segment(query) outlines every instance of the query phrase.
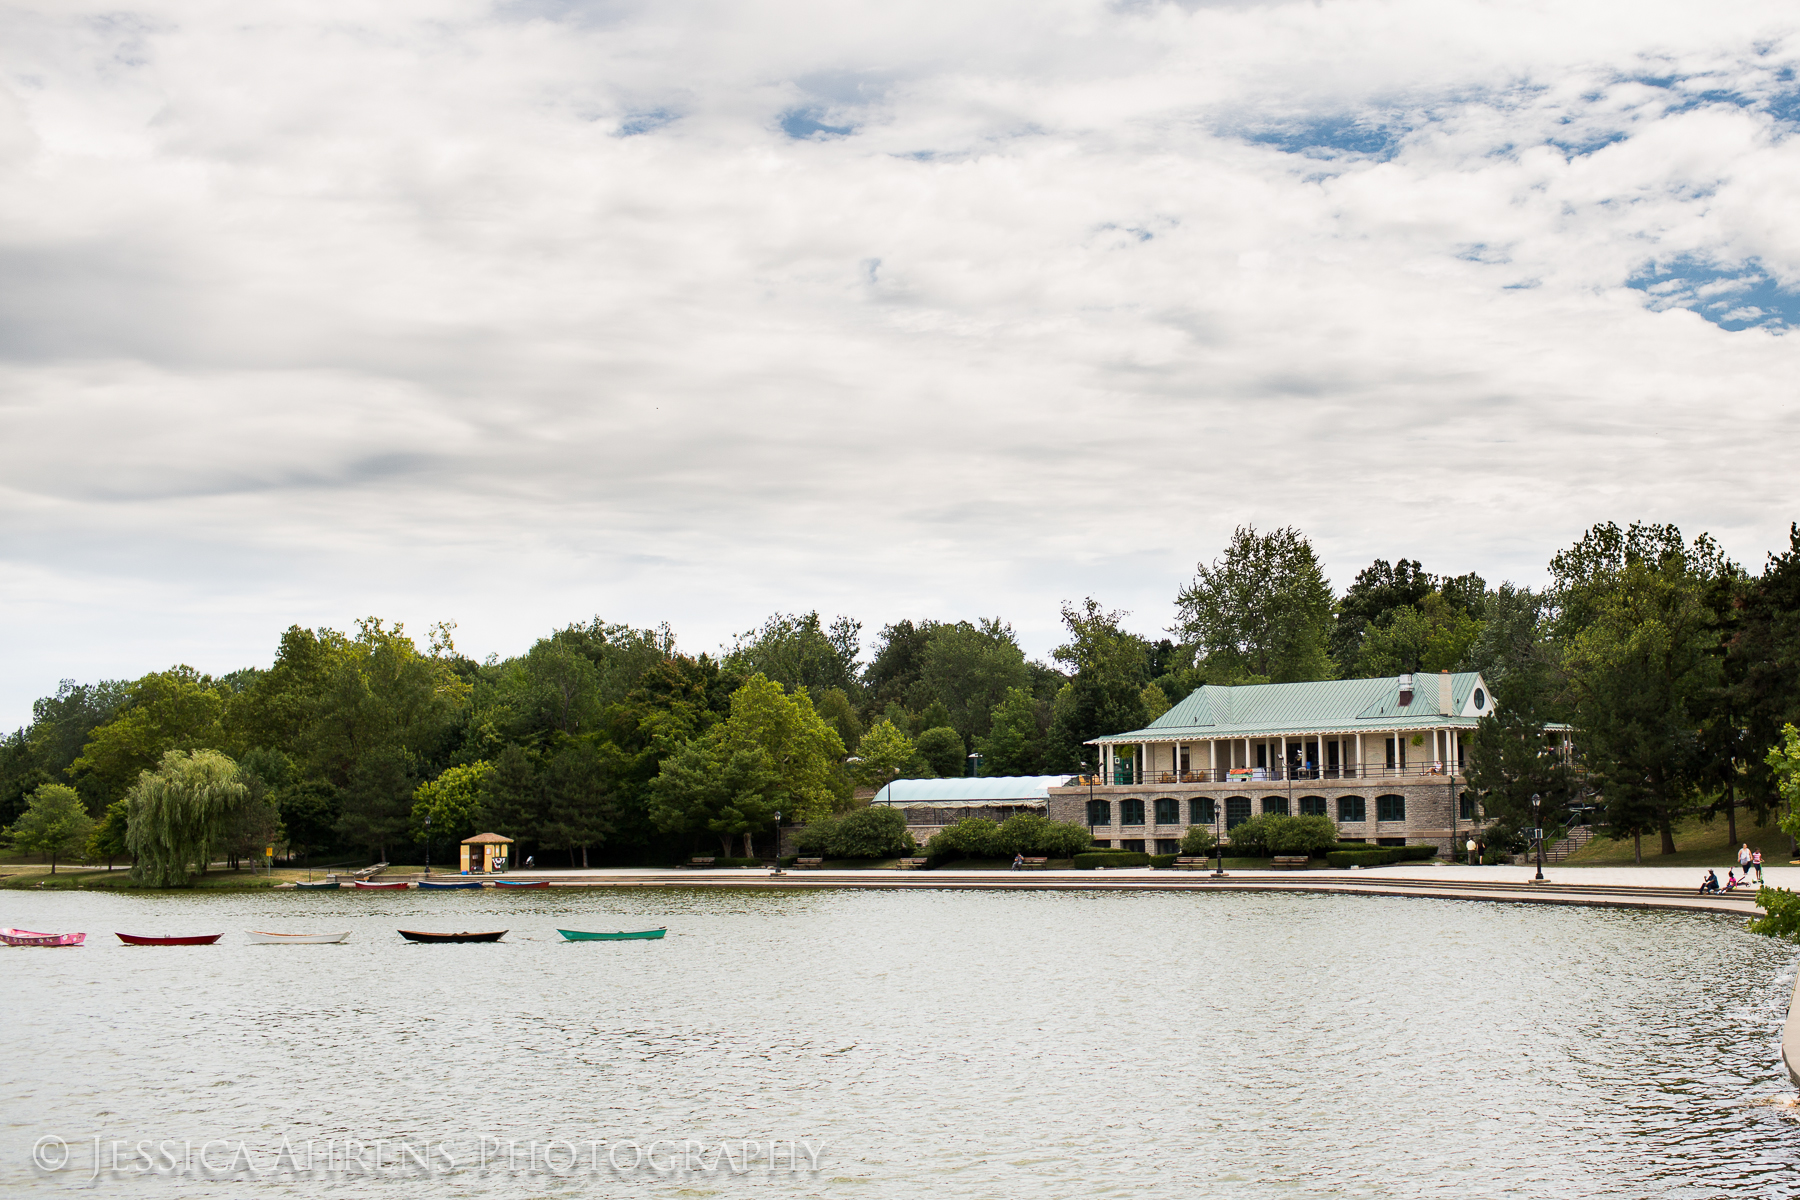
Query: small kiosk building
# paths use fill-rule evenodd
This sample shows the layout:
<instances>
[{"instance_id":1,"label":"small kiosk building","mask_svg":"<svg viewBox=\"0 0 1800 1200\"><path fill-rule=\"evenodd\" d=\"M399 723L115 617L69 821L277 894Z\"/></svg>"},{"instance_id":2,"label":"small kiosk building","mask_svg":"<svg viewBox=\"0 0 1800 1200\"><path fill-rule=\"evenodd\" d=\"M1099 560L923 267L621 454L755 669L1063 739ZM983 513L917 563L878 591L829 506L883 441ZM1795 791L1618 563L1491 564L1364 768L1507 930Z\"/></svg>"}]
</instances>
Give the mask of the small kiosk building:
<instances>
[{"instance_id":1,"label":"small kiosk building","mask_svg":"<svg viewBox=\"0 0 1800 1200\"><path fill-rule=\"evenodd\" d=\"M463 840L461 844L461 869L463 874L478 873L493 873L497 860L504 861L509 855L508 848L514 840L491 832L479 834Z\"/></svg>"}]
</instances>

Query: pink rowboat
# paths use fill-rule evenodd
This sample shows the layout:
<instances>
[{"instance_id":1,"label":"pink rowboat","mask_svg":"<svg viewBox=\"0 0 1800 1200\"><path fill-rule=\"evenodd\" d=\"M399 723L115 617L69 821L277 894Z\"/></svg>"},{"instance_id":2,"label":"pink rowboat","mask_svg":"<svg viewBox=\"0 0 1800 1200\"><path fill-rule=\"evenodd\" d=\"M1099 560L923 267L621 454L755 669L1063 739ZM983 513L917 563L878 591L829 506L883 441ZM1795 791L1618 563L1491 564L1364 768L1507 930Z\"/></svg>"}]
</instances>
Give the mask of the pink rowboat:
<instances>
[{"instance_id":1,"label":"pink rowboat","mask_svg":"<svg viewBox=\"0 0 1800 1200\"><path fill-rule=\"evenodd\" d=\"M147 945L164 946L187 945L209 945L216 942L223 934L203 935L180 937L150 937L118 933L115 935L128 945Z\"/></svg>"},{"instance_id":2,"label":"pink rowboat","mask_svg":"<svg viewBox=\"0 0 1800 1200\"><path fill-rule=\"evenodd\" d=\"M372 883L356 880L354 888L366 890L405 890L409 885L405 882L387 883Z\"/></svg>"},{"instance_id":3,"label":"pink rowboat","mask_svg":"<svg viewBox=\"0 0 1800 1200\"><path fill-rule=\"evenodd\" d=\"M9 928L0 930L0 940L11 946L40 946L44 947L79 946L85 942L86 933L53 934L41 933Z\"/></svg>"}]
</instances>

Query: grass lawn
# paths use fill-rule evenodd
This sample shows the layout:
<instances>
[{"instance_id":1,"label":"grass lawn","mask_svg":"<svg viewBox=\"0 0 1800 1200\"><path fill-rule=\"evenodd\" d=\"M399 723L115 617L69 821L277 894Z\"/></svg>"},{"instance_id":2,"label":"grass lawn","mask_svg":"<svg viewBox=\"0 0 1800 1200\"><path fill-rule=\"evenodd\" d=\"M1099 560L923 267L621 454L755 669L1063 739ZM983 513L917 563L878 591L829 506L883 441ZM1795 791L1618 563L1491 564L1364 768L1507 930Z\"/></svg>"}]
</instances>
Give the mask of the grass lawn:
<instances>
[{"instance_id":1,"label":"grass lawn","mask_svg":"<svg viewBox=\"0 0 1800 1200\"><path fill-rule=\"evenodd\" d=\"M1677 852L1671 855L1660 854L1660 836L1648 833L1643 839L1643 865L1709 867L1722 871L1728 867L1735 869L1737 846L1729 842L1726 820L1721 816L1706 824L1695 818L1678 823L1673 831ZM1753 849L1762 849L1767 865L1788 865L1789 837L1777 828L1772 817L1766 826L1755 825L1749 813L1739 812L1737 825L1739 843L1748 842ZM1617 841L1601 836L1595 838L1577 854L1559 865L1586 866L1637 865L1633 840Z\"/></svg>"},{"instance_id":2,"label":"grass lawn","mask_svg":"<svg viewBox=\"0 0 1800 1200\"><path fill-rule=\"evenodd\" d=\"M51 874L47 863L8 863L0 866L0 889L21 889L25 888L84 889L105 888L132 889L140 886L131 881L128 863L121 861L110 872L103 866L58 864L55 874ZM272 876L259 871L214 869L195 881L195 888L228 889L258 889L305 877L305 873L277 869Z\"/></svg>"}]
</instances>

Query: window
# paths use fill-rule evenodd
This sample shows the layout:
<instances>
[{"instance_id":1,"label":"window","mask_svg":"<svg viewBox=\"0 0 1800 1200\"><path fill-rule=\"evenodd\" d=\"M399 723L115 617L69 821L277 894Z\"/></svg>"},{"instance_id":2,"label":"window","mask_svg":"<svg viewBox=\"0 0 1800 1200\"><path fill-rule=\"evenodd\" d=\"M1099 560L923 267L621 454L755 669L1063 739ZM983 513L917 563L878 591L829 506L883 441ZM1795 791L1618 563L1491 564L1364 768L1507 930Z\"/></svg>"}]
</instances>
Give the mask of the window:
<instances>
[{"instance_id":1,"label":"window","mask_svg":"<svg viewBox=\"0 0 1800 1200\"><path fill-rule=\"evenodd\" d=\"M1211 797L1196 797L1189 800L1189 819L1191 825L1213 825L1216 821L1215 803Z\"/></svg>"},{"instance_id":2,"label":"window","mask_svg":"<svg viewBox=\"0 0 1800 1200\"><path fill-rule=\"evenodd\" d=\"M1269 814L1288 815L1288 802L1285 797L1265 797L1262 801L1262 813Z\"/></svg>"},{"instance_id":3,"label":"window","mask_svg":"<svg viewBox=\"0 0 1800 1200\"><path fill-rule=\"evenodd\" d=\"M1459 803L1459 815L1461 819L1472 821L1477 820L1475 799L1469 792L1465 791L1460 794Z\"/></svg>"},{"instance_id":4,"label":"window","mask_svg":"<svg viewBox=\"0 0 1800 1200\"><path fill-rule=\"evenodd\" d=\"M1225 803L1226 827L1228 831L1244 821L1249 819L1251 815L1251 800L1247 797L1240 796L1228 798Z\"/></svg>"},{"instance_id":5,"label":"window","mask_svg":"<svg viewBox=\"0 0 1800 1200\"><path fill-rule=\"evenodd\" d=\"M1486 699L1483 689L1477 687L1473 694L1474 707L1478 710L1485 709Z\"/></svg>"},{"instance_id":6,"label":"window","mask_svg":"<svg viewBox=\"0 0 1800 1200\"><path fill-rule=\"evenodd\" d=\"M1091 826L1112 825L1111 802L1103 799L1087 801L1087 823Z\"/></svg>"},{"instance_id":7,"label":"window","mask_svg":"<svg viewBox=\"0 0 1800 1200\"><path fill-rule=\"evenodd\" d=\"M1385 767L1390 770L1396 768L1396 756L1399 739L1388 737L1385 741Z\"/></svg>"},{"instance_id":8,"label":"window","mask_svg":"<svg viewBox=\"0 0 1800 1200\"><path fill-rule=\"evenodd\" d=\"M1398 795L1389 794L1377 797L1377 820L1382 821L1402 821L1406 820L1405 797Z\"/></svg>"},{"instance_id":9,"label":"window","mask_svg":"<svg viewBox=\"0 0 1800 1200\"><path fill-rule=\"evenodd\" d=\"M1327 816L1327 804L1324 797L1316 796L1301 797L1298 803L1300 816Z\"/></svg>"},{"instance_id":10,"label":"window","mask_svg":"<svg viewBox=\"0 0 1800 1200\"><path fill-rule=\"evenodd\" d=\"M1120 801L1120 824L1128 826L1136 825L1141 827L1145 822L1145 810L1143 800L1134 798L1128 798Z\"/></svg>"},{"instance_id":11,"label":"window","mask_svg":"<svg viewBox=\"0 0 1800 1200\"><path fill-rule=\"evenodd\" d=\"M1174 798L1157 798L1154 802L1155 824L1160 825L1175 825L1180 823L1180 807L1179 800Z\"/></svg>"},{"instance_id":12,"label":"window","mask_svg":"<svg viewBox=\"0 0 1800 1200\"><path fill-rule=\"evenodd\" d=\"M1159 855L1179 855L1181 850L1181 844L1179 840L1169 839L1156 839L1155 844L1155 853Z\"/></svg>"},{"instance_id":13,"label":"window","mask_svg":"<svg viewBox=\"0 0 1800 1200\"><path fill-rule=\"evenodd\" d=\"M1141 839L1126 839L1121 841L1120 847L1123 851L1132 852L1143 853L1145 849L1145 842Z\"/></svg>"},{"instance_id":14,"label":"window","mask_svg":"<svg viewBox=\"0 0 1800 1200\"><path fill-rule=\"evenodd\" d=\"M1094 849L1105 849L1109 850L1113 848L1113 843L1109 840L1102 840L1096 839L1093 844Z\"/></svg>"},{"instance_id":15,"label":"window","mask_svg":"<svg viewBox=\"0 0 1800 1200\"><path fill-rule=\"evenodd\" d=\"M1367 820L1365 798L1360 796L1344 796L1337 799L1338 817L1338 822L1362 822Z\"/></svg>"},{"instance_id":16,"label":"window","mask_svg":"<svg viewBox=\"0 0 1800 1200\"><path fill-rule=\"evenodd\" d=\"M1267 743L1256 743L1256 767L1264 770L1268 767L1268 747Z\"/></svg>"},{"instance_id":17,"label":"window","mask_svg":"<svg viewBox=\"0 0 1800 1200\"><path fill-rule=\"evenodd\" d=\"M1405 837L1385 837L1378 838L1376 844L1380 846L1405 846L1407 843Z\"/></svg>"}]
</instances>

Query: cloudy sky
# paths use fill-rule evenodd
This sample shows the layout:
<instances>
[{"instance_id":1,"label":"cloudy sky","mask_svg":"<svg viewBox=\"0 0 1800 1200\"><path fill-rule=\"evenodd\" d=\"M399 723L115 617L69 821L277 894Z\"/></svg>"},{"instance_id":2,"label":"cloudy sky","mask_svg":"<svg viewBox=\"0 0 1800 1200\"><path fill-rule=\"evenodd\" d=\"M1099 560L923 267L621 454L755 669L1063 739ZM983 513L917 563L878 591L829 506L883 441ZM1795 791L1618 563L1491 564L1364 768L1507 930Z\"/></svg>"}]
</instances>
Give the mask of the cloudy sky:
<instances>
[{"instance_id":1,"label":"cloudy sky","mask_svg":"<svg viewBox=\"0 0 1800 1200\"><path fill-rule=\"evenodd\" d=\"M269 661L280 629L384 614L416 630L453 618L465 652L509 654L570 620L670 621L688 650L710 649L777 609L853 613L871 630L900 616L1006 616L1038 654L1056 643L1058 603L1092 594L1150 633L1171 621L1173 592L1240 522L1302 527L1340 586L1373 557L1418 556L1430 569L1540 582L1548 556L1596 520L1670 520L1757 566L1794 519L1800 307L1800 12L1790 3L1479 3L1433 0L1194 4L1039 0L527 2L273 0L130 4L0 2L0 724L12 728L60 678L125 677L182 661L212 672Z\"/></svg>"}]
</instances>

